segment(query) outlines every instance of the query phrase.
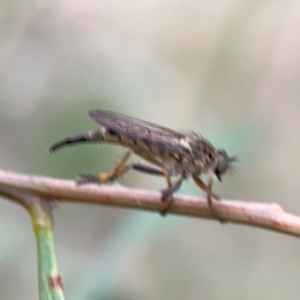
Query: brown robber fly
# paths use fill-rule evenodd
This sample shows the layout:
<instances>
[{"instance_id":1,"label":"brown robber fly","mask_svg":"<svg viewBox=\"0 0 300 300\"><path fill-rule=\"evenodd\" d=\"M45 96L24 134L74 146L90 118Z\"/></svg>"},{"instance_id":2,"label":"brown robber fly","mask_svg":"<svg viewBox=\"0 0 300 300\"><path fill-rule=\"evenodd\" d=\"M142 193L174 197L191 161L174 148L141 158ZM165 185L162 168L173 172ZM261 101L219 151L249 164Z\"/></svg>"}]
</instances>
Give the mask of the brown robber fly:
<instances>
[{"instance_id":1,"label":"brown robber fly","mask_svg":"<svg viewBox=\"0 0 300 300\"><path fill-rule=\"evenodd\" d=\"M229 157L224 150L215 149L212 144L201 136L192 132L188 134L181 133L156 124L119 114L103 110L91 110L89 114L91 118L103 127L97 130L93 130L76 136L66 138L52 145L49 149L50 153L55 151L66 145L84 142L99 143L103 142L120 145L130 149L111 172L92 175L78 174L78 184L89 183L104 183L115 179L122 175L131 169L153 175L165 176L168 186L162 193L162 200L168 200L167 204L162 213L165 214L170 206L173 193L177 191L181 185L182 181L191 177L199 187L207 193L208 202L214 215L218 217L212 206L212 198L219 199L211 190L214 178L217 177L221 182L221 177L229 170L232 162L236 161L236 157ZM132 153L139 156L156 167L138 164L128 164L127 161ZM199 177L207 173L210 177L207 186ZM170 179L176 175L179 178L173 182Z\"/></svg>"}]
</instances>

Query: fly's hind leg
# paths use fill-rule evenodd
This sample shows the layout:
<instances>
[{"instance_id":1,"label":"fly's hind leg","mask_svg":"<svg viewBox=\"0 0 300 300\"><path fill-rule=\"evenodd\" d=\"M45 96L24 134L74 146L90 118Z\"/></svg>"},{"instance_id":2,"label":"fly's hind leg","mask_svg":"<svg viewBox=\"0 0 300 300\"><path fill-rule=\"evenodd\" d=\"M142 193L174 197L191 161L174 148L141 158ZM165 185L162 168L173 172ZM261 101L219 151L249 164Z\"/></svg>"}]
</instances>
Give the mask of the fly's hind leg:
<instances>
[{"instance_id":1,"label":"fly's hind leg","mask_svg":"<svg viewBox=\"0 0 300 300\"><path fill-rule=\"evenodd\" d=\"M128 151L123 157L114 169L113 169L109 172L105 173L101 173L97 175L79 174L77 176L77 182L78 184L97 183L103 183L107 182L112 181L118 177L122 176L125 173L131 169L131 165L126 165L126 163L132 153L132 151Z\"/></svg>"},{"instance_id":2,"label":"fly's hind leg","mask_svg":"<svg viewBox=\"0 0 300 300\"><path fill-rule=\"evenodd\" d=\"M151 175L160 176L164 176L164 174L161 170L154 168L153 168L149 166L138 164L132 164L132 169L136 171L137 171Z\"/></svg>"}]
</instances>

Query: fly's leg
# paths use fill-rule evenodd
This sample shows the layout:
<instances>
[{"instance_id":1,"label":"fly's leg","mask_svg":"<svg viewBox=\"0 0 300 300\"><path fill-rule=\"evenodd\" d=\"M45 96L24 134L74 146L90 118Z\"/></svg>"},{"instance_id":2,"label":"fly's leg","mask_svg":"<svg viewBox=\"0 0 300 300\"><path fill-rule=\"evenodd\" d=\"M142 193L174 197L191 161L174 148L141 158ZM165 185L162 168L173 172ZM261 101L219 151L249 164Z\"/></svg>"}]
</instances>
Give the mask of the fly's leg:
<instances>
[{"instance_id":1,"label":"fly's leg","mask_svg":"<svg viewBox=\"0 0 300 300\"><path fill-rule=\"evenodd\" d=\"M219 215L213 205L212 197L218 200L220 198L211 191L213 183L213 181L212 177L210 178L207 187L202 180L195 176L193 178L196 184L203 190L207 193L207 198L208 204L212 212L216 219L217 219L222 223L226 222L219 216Z\"/></svg>"},{"instance_id":2,"label":"fly's leg","mask_svg":"<svg viewBox=\"0 0 300 300\"><path fill-rule=\"evenodd\" d=\"M214 214L215 214L213 207L211 193L207 193L207 197L208 203L210 207ZM207 186L210 192L212 190L213 180L214 179L210 178Z\"/></svg>"},{"instance_id":3,"label":"fly's leg","mask_svg":"<svg viewBox=\"0 0 300 300\"><path fill-rule=\"evenodd\" d=\"M198 186L199 187L208 194L211 194L209 195L217 200L221 199L220 198L220 197L213 193L205 184L201 179L195 176L193 176L193 179L194 181Z\"/></svg>"},{"instance_id":4,"label":"fly's leg","mask_svg":"<svg viewBox=\"0 0 300 300\"><path fill-rule=\"evenodd\" d=\"M156 165L161 167L162 170L160 170L146 166L141 165L137 164L133 164L132 167L135 170L146 173L152 175L164 176L166 179L168 186L168 188L162 191L162 195L161 200L167 202L165 207L160 211L161 215L165 216L170 207L172 203L173 197L173 193L175 193L179 188L182 183L182 178L173 183L171 181L168 169L160 164L160 163L154 160L151 160L152 163Z\"/></svg>"},{"instance_id":5,"label":"fly's leg","mask_svg":"<svg viewBox=\"0 0 300 300\"><path fill-rule=\"evenodd\" d=\"M227 221L223 219L219 216L219 214L213 204L212 198L211 195L213 194L209 193L211 194L207 194L207 197L208 203L212 212L216 219L218 219L221 224L226 223ZM208 189L211 191L213 183L213 179L212 176L209 180L208 185Z\"/></svg>"},{"instance_id":6,"label":"fly's leg","mask_svg":"<svg viewBox=\"0 0 300 300\"><path fill-rule=\"evenodd\" d=\"M78 184L97 183L102 183L111 181L121 176L125 173L130 170L132 166L130 165L125 165L127 161L132 153L132 151L128 151L123 157L114 169L107 173L101 173L97 175L78 174L77 177L77 182Z\"/></svg>"},{"instance_id":7,"label":"fly's leg","mask_svg":"<svg viewBox=\"0 0 300 300\"><path fill-rule=\"evenodd\" d=\"M162 200L164 201L169 199L173 196L171 195L178 190L179 186L177 186L176 181L173 185L172 183L167 169L163 168L162 170L159 170L155 168L151 168L151 167L138 164L133 164L132 167L132 169L140 172L146 173L151 175L164 176L166 179L168 184L168 188L162 191ZM180 184L182 181L181 179L181 181Z\"/></svg>"},{"instance_id":8,"label":"fly's leg","mask_svg":"<svg viewBox=\"0 0 300 300\"><path fill-rule=\"evenodd\" d=\"M147 166L139 164L132 164L132 169L137 171L145 173L150 175L161 176L165 176L163 172L161 170Z\"/></svg>"},{"instance_id":9,"label":"fly's leg","mask_svg":"<svg viewBox=\"0 0 300 300\"><path fill-rule=\"evenodd\" d=\"M165 177L169 188L173 185L171 181L169 171L167 167L157 160L154 158L149 156L144 158L146 159L146 160L162 169L161 170L161 172L158 171L157 174L162 175ZM167 200L167 197L164 196L164 192L163 190L162 200ZM136 167L138 165L135 165L134 169L138 169L140 170L144 168ZM151 170L156 170L156 169L152 169L151 167ZM168 196L170 196L169 194ZM149 169L150 171L150 168Z\"/></svg>"},{"instance_id":10,"label":"fly's leg","mask_svg":"<svg viewBox=\"0 0 300 300\"><path fill-rule=\"evenodd\" d=\"M161 200L166 202L166 206L160 212L162 216L166 216L167 213L172 204L173 200L173 193L175 193L180 187L182 183L183 179L184 178L179 178L178 180L173 183L171 181L169 171L165 166L162 166L162 170L166 179L168 186L169 187L162 191L162 195Z\"/></svg>"},{"instance_id":11,"label":"fly's leg","mask_svg":"<svg viewBox=\"0 0 300 300\"><path fill-rule=\"evenodd\" d=\"M136 167L135 165L134 169L141 171L146 171L144 172L151 171L147 173L155 174L153 173L155 173L159 175L163 175L166 179L168 186L168 188L162 191L161 201L167 201L166 206L161 212L162 215L165 216L168 210L172 203L173 198L172 194L178 190L181 184L183 179L181 178L179 179L173 184L170 178L169 169L164 165L160 162L154 158L150 156L149 156L144 158L151 163L161 168L161 172L155 169L150 168L146 167L147 169L143 167ZM154 172L152 171L155 170Z\"/></svg>"},{"instance_id":12,"label":"fly's leg","mask_svg":"<svg viewBox=\"0 0 300 300\"><path fill-rule=\"evenodd\" d=\"M171 188L173 185L170 178L169 170L165 167L163 167L162 170L166 179L168 186L168 188ZM166 194L163 192L162 200L164 200L168 199L168 196L172 196L172 193L168 193ZM167 195L168 194L170 195Z\"/></svg>"},{"instance_id":13,"label":"fly's leg","mask_svg":"<svg viewBox=\"0 0 300 300\"><path fill-rule=\"evenodd\" d=\"M172 204L173 197L173 193L175 193L180 187L182 183L183 179L184 178L179 178L179 179L166 189L162 191L162 201L166 201L167 199L166 205L161 211L161 215L164 216L166 215L169 209Z\"/></svg>"}]
</instances>

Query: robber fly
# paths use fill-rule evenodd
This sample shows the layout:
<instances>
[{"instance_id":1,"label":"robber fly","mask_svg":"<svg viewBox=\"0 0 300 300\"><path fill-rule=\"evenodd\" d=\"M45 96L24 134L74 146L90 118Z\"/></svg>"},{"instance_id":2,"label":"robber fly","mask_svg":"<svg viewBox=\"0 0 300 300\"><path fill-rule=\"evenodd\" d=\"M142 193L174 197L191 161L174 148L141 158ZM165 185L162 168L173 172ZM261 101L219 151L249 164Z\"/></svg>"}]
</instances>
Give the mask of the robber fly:
<instances>
[{"instance_id":1,"label":"robber fly","mask_svg":"<svg viewBox=\"0 0 300 300\"><path fill-rule=\"evenodd\" d=\"M97 130L93 130L86 133L66 138L52 145L49 149L50 153L55 151L66 145L84 142L99 143L103 142L120 145L130 149L113 170L107 173L103 173L96 175L88 175L82 174L78 175L78 183L101 183L110 181L122 175L131 169L150 174L164 176L167 182L168 187L162 191L162 200L169 200L162 213L166 213L171 203L173 193L177 191L181 185L182 181L192 177L196 184L207 193L208 202L212 210L213 214L217 217L212 205L212 198L219 199L211 190L214 178L217 177L221 181L222 176L229 170L232 162L236 161L236 157L229 157L224 150L215 149L212 144L201 136L192 132L188 134L181 133L156 124L119 114L103 110L91 110L89 114L91 118L103 127ZM149 166L138 164L128 164L127 161L132 153L137 155L156 167ZM210 177L207 186L199 177L207 173ZM173 182L170 179L176 175L179 178Z\"/></svg>"}]
</instances>

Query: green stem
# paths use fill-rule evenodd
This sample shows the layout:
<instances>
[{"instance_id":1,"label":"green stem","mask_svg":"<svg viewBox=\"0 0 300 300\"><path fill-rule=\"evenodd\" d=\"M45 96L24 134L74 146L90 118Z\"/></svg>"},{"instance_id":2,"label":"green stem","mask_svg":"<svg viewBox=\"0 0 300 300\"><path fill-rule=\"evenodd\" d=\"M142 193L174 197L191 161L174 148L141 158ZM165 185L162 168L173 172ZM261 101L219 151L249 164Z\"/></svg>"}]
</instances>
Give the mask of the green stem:
<instances>
[{"instance_id":1,"label":"green stem","mask_svg":"<svg viewBox=\"0 0 300 300\"><path fill-rule=\"evenodd\" d=\"M54 247L53 230L53 219L50 210L47 206L43 201L37 201L28 209L32 219L33 228L35 232L37 241L38 253L39 290L40 300L63 300L64 298L61 279L58 272L56 260Z\"/></svg>"}]
</instances>

